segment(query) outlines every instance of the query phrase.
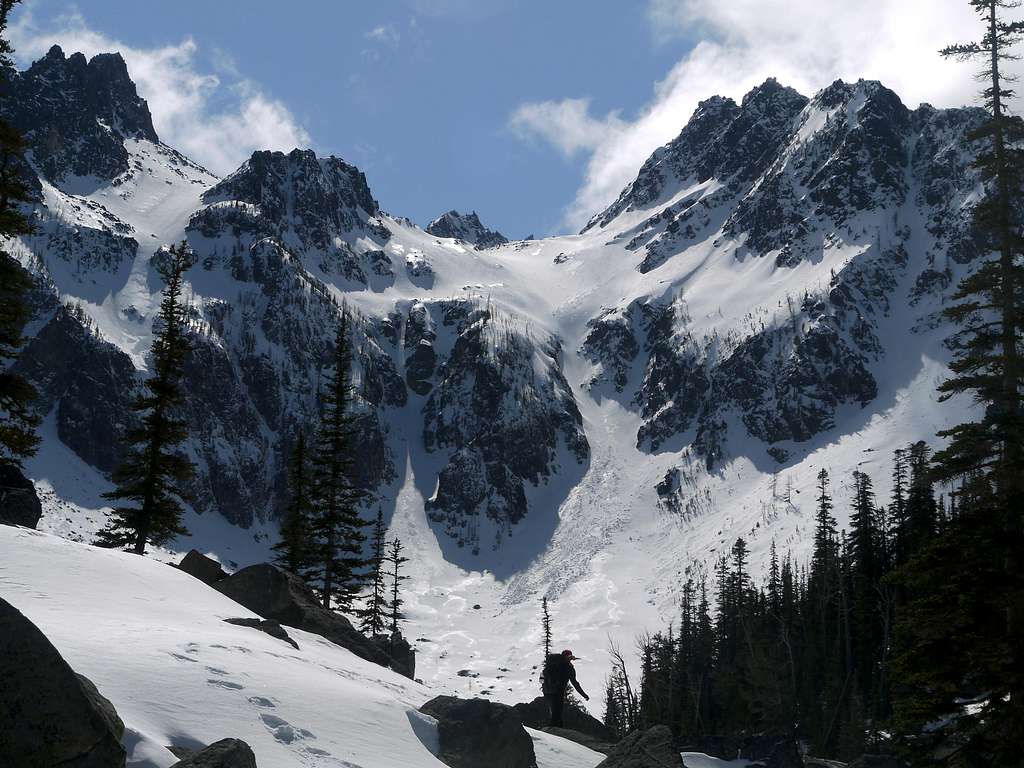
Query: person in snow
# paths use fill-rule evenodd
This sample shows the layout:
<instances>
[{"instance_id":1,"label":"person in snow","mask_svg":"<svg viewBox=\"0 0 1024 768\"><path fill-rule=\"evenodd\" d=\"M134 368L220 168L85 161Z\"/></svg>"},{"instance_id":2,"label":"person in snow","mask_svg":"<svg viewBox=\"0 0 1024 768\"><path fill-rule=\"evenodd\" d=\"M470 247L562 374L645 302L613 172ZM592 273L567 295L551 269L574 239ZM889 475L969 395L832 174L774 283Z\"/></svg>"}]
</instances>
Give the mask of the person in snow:
<instances>
[{"instance_id":1,"label":"person in snow","mask_svg":"<svg viewBox=\"0 0 1024 768\"><path fill-rule=\"evenodd\" d=\"M577 692L586 700L590 700L588 696L578 683L572 661L577 660L571 650L566 649L559 654L549 654L546 658L542 673L542 691L548 703L551 716L550 727L564 727L562 715L567 688L570 681Z\"/></svg>"}]
</instances>

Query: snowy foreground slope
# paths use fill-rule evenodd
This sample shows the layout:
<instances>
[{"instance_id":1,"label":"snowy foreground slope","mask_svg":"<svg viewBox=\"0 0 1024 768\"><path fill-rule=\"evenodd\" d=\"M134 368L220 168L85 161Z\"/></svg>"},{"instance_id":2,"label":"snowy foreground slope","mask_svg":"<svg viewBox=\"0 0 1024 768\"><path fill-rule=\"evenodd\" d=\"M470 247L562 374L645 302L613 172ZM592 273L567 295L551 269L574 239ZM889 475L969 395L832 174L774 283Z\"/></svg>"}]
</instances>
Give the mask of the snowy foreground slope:
<instances>
[{"instance_id":1,"label":"snowy foreground slope","mask_svg":"<svg viewBox=\"0 0 1024 768\"><path fill-rule=\"evenodd\" d=\"M432 720L416 710L434 695L428 688L363 660L317 636L289 628L300 650L258 631L223 623L223 618L255 616L242 607L187 574L147 558L89 547L31 530L0 526L0 597L14 605L42 630L75 670L89 677L114 705L125 724L129 766L164 768L178 761L166 746L198 747L229 736L242 739L252 746L260 768L427 768L444 765L432 755L438 733ZM592 768L604 756L552 735L531 731L540 768Z\"/></svg>"},{"instance_id":2,"label":"snowy foreground slope","mask_svg":"<svg viewBox=\"0 0 1024 768\"><path fill-rule=\"evenodd\" d=\"M200 260L187 276L194 350L186 370L187 416L194 429L187 449L199 468L187 523L194 535L153 556L170 561L195 546L234 568L267 558L285 491L283 467L296 430L316 425L316 396L341 300L357 310L362 481L410 552L407 634L417 642L418 675L438 693L481 694L514 704L538 695L539 599L550 598L557 645L576 651L581 682L599 704L609 636L629 650L636 634L673 620L682 579L707 567L740 536L748 538L753 572L765 566L770 543L802 560L811 544L814 478L823 466L832 474L840 526L846 523L850 471L868 471L884 496L892 451L962 419L967 403L938 403L934 388L947 374L949 328L940 313L957 281L981 256L967 224L980 188L965 137L978 118L977 110L910 109L878 82L836 83L809 98L770 80L736 103L718 96L703 102L676 139L654 153L620 197L580 234L488 246L433 234L381 209L357 167L307 151L259 152L225 180L215 177L160 142L118 56L87 61L55 49L23 75L13 120L29 134L38 185L34 234L11 244L11 251L44 282L19 366L41 391L44 447L25 467L45 500L41 529L87 541L105 521L104 493L131 418L127 407L146 371L152 322L161 286L151 263L164 245L186 239ZM82 97L69 84L115 83L113 104ZM58 128L83 148L72 159L48 154Z\"/></svg>"}]
</instances>

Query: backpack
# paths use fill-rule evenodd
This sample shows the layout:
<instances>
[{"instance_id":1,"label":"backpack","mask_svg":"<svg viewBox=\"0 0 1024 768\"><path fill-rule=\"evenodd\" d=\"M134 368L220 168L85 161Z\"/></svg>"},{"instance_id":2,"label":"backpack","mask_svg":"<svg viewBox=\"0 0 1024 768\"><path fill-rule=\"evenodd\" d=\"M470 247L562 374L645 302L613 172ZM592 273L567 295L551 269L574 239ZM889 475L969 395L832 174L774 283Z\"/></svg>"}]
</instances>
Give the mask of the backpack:
<instances>
[{"instance_id":1,"label":"backpack","mask_svg":"<svg viewBox=\"0 0 1024 768\"><path fill-rule=\"evenodd\" d=\"M546 658L544 663L541 677L542 691L545 696L552 694L565 687L569 680L569 663L562 654L549 654Z\"/></svg>"}]
</instances>

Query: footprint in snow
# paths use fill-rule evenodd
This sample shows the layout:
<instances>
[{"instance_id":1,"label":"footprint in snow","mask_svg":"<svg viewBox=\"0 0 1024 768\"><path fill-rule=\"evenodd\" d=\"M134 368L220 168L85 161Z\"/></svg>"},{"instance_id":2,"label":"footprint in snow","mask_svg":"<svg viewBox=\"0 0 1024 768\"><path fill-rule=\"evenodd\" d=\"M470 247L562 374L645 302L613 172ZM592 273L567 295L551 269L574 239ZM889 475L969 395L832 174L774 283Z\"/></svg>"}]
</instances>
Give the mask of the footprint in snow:
<instances>
[{"instance_id":1,"label":"footprint in snow","mask_svg":"<svg viewBox=\"0 0 1024 768\"><path fill-rule=\"evenodd\" d=\"M207 666L206 669L207 672L214 675L227 675L228 673L224 670L213 667Z\"/></svg>"},{"instance_id":2,"label":"footprint in snow","mask_svg":"<svg viewBox=\"0 0 1024 768\"><path fill-rule=\"evenodd\" d=\"M181 661L194 663L198 663L198 659L176 653L169 653L172 657Z\"/></svg>"},{"instance_id":3,"label":"footprint in snow","mask_svg":"<svg viewBox=\"0 0 1024 768\"><path fill-rule=\"evenodd\" d=\"M240 684L225 680L211 678L207 680L207 683L212 686L235 690L243 690L245 687Z\"/></svg>"},{"instance_id":4,"label":"footprint in snow","mask_svg":"<svg viewBox=\"0 0 1024 768\"><path fill-rule=\"evenodd\" d=\"M251 696L247 700L255 706L266 708L275 708L275 704L270 699L260 696Z\"/></svg>"},{"instance_id":5,"label":"footprint in snow","mask_svg":"<svg viewBox=\"0 0 1024 768\"><path fill-rule=\"evenodd\" d=\"M315 739L315 735L308 730L292 726L291 724L279 717L268 713L261 713L260 718L277 741L286 744L290 744L297 740L308 738Z\"/></svg>"}]
</instances>

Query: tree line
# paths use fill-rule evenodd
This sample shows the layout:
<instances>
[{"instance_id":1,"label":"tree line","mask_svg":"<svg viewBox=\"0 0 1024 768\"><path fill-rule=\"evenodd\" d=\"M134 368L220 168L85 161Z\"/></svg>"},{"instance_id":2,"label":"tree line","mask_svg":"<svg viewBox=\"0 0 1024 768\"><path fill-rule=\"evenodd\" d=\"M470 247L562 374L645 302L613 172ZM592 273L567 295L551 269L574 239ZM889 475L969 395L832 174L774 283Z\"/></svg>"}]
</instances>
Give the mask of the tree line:
<instances>
[{"instance_id":1,"label":"tree line","mask_svg":"<svg viewBox=\"0 0 1024 768\"><path fill-rule=\"evenodd\" d=\"M969 0L985 30L979 41L946 47L943 56L981 61L982 102L988 115L968 138L979 149L975 161L986 192L973 208L974 232L989 256L963 278L944 313L953 323L951 376L939 386L940 399L968 394L978 406L976 418L938 433L944 444L933 455L923 442L895 452L891 496L886 505L877 504L870 476L856 470L849 531L837 531L828 472L819 473L813 550L810 562L799 564L772 551L767 584L754 586L747 569L747 543L741 538L715 563L712 586L705 574L683 583L678 623L640 640L641 664L639 691L632 687L621 654L615 651L606 694L606 722L620 733L655 723L667 724L681 740L705 734L771 731L798 735L818 754L849 758L870 748L901 751L916 764L1024 766L1024 439L1022 333L1024 326L1024 273L1021 194L1024 183L1024 121L1006 110L1013 93L1001 68L1024 35L1024 22L1006 20L1006 12L1021 6L1016 0Z\"/></svg>"}]
</instances>

